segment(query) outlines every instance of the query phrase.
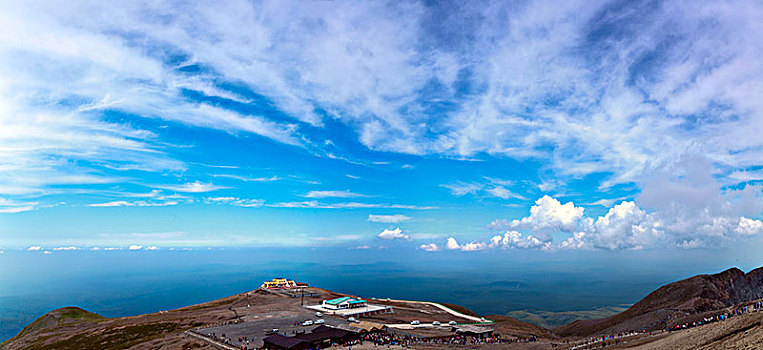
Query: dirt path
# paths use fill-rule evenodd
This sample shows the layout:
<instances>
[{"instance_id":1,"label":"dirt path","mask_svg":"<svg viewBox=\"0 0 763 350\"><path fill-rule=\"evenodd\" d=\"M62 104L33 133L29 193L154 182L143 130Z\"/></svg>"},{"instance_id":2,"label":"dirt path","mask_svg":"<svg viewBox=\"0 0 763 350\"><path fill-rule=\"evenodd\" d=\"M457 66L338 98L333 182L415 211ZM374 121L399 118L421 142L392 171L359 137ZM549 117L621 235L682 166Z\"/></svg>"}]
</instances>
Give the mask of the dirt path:
<instances>
[{"instance_id":1,"label":"dirt path","mask_svg":"<svg viewBox=\"0 0 763 350\"><path fill-rule=\"evenodd\" d=\"M226 344L220 343L208 338L190 331L186 331L185 333L191 336L207 342L216 347L229 350L240 350L240 349L230 346Z\"/></svg>"}]
</instances>

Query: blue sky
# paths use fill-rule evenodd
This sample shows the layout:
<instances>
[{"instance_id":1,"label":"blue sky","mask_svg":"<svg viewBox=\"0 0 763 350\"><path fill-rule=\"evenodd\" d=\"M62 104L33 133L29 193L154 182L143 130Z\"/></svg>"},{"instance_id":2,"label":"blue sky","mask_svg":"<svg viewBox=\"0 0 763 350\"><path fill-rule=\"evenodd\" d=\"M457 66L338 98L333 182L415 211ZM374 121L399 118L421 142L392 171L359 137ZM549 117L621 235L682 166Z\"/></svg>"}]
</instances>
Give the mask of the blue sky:
<instances>
[{"instance_id":1,"label":"blue sky","mask_svg":"<svg viewBox=\"0 0 763 350\"><path fill-rule=\"evenodd\" d=\"M308 2L275 1L175 2L23 2L0 3L0 244L3 249L130 249L223 246L336 246L361 249L416 248L427 252L531 249L551 253L561 250L703 249L761 244L763 200L763 60L763 6L755 2L610 1Z\"/></svg>"}]
</instances>

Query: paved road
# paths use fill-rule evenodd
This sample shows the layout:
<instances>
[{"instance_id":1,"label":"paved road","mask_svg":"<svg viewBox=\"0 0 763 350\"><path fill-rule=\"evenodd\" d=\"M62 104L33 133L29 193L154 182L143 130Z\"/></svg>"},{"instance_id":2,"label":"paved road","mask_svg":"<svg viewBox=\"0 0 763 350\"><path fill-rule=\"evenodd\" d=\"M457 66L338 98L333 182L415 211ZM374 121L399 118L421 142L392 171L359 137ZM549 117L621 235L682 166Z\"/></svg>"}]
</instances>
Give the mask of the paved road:
<instances>
[{"instance_id":1,"label":"paved road","mask_svg":"<svg viewBox=\"0 0 763 350\"><path fill-rule=\"evenodd\" d=\"M379 299L377 300L386 301L412 303L425 304L433 306L438 308L452 315L477 322L492 322L491 320L487 320L483 321L481 318L468 315L461 313L446 307L440 304L432 302L420 301L403 300L389 299Z\"/></svg>"}]
</instances>

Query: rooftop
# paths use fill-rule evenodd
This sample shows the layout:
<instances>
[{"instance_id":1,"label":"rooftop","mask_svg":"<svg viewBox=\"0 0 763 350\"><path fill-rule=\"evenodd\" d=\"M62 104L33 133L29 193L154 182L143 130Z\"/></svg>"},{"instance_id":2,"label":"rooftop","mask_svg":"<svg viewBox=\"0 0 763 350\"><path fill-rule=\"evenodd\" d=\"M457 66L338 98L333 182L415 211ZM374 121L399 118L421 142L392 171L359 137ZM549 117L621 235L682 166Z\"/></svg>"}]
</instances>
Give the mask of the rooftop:
<instances>
[{"instance_id":1,"label":"rooftop","mask_svg":"<svg viewBox=\"0 0 763 350\"><path fill-rule=\"evenodd\" d=\"M355 303L359 302L358 300L350 297L341 297L339 298L333 299L325 301L326 304L335 305L339 304L343 302L348 301L351 303Z\"/></svg>"}]
</instances>

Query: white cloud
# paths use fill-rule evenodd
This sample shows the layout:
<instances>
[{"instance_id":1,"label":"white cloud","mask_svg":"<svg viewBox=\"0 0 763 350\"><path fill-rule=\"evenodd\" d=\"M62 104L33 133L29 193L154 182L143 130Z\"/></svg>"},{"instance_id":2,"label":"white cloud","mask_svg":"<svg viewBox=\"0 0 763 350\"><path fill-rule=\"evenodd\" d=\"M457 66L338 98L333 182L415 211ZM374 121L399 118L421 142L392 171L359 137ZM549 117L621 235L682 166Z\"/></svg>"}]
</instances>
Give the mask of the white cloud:
<instances>
[{"instance_id":1,"label":"white cloud","mask_svg":"<svg viewBox=\"0 0 763 350\"><path fill-rule=\"evenodd\" d=\"M486 190L490 195L503 199L515 198L520 199L526 199L525 197L517 194L509 190L502 186L496 186Z\"/></svg>"},{"instance_id":2,"label":"white cloud","mask_svg":"<svg viewBox=\"0 0 763 350\"><path fill-rule=\"evenodd\" d=\"M511 248L534 249L551 249L551 242L544 242L531 235L525 237L520 233L516 231L507 231L503 236L499 235L494 236L490 239L489 248Z\"/></svg>"},{"instance_id":3,"label":"white cloud","mask_svg":"<svg viewBox=\"0 0 763 350\"><path fill-rule=\"evenodd\" d=\"M446 244L446 248L449 250L456 250L461 248L460 246L454 237L449 237L447 240Z\"/></svg>"},{"instance_id":4,"label":"white cloud","mask_svg":"<svg viewBox=\"0 0 763 350\"><path fill-rule=\"evenodd\" d=\"M214 177L225 178L233 179L246 182L271 182L281 180L283 179L277 176L265 177L250 177L228 174L213 174L210 176Z\"/></svg>"},{"instance_id":5,"label":"white cloud","mask_svg":"<svg viewBox=\"0 0 763 350\"><path fill-rule=\"evenodd\" d=\"M259 199L242 199L235 197L207 197L204 201L209 204L225 204L242 207L261 207L266 201Z\"/></svg>"},{"instance_id":6,"label":"white cloud","mask_svg":"<svg viewBox=\"0 0 763 350\"><path fill-rule=\"evenodd\" d=\"M410 240L410 236L402 233L403 232L400 228L397 228L393 229L385 229L380 233L376 237L385 240L392 240L397 239Z\"/></svg>"},{"instance_id":7,"label":"white cloud","mask_svg":"<svg viewBox=\"0 0 763 350\"><path fill-rule=\"evenodd\" d=\"M487 244L483 242L470 242L461 246L461 250L464 251L476 251L483 250L488 248Z\"/></svg>"},{"instance_id":8,"label":"white cloud","mask_svg":"<svg viewBox=\"0 0 763 350\"><path fill-rule=\"evenodd\" d=\"M350 198L363 197L367 197L366 195L355 193L348 190L344 190L342 191L311 191L304 195L304 197L311 198Z\"/></svg>"},{"instance_id":9,"label":"white cloud","mask_svg":"<svg viewBox=\"0 0 763 350\"><path fill-rule=\"evenodd\" d=\"M711 166L694 160L674 164L669 172L655 174L637 198L647 209L632 201L624 201L610 208L605 215L594 218L583 216L583 210L571 202L563 205L554 198L544 196L532 207L530 216L509 222L502 220L495 220L489 227L500 230L510 227L518 227L533 233L524 237L518 231L511 231L491 237L490 247L593 249L617 250L668 247L695 248L713 246L722 246L734 241L763 232L763 221L746 217L739 213L760 213L762 208L760 188L749 186L741 190L727 190L724 194L720 194L719 184L705 178L711 177ZM562 233L573 234L568 238L559 238ZM556 230L554 235L548 234L549 229ZM551 245L556 239L560 242Z\"/></svg>"},{"instance_id":10,"label":"white cloud","mask_svg":"<svg viewBox=\"0 0 763 350\"><path fill-rule=\"evenodd\" d=\"M411 217L400 214L388 215L379 215L369 214L367 221L381 223L399 223L411 219Z\"/></svg>"},{"instance_id":11,"label":"white cloud","mask_svg":"<svg viewBox=\"0 0 763 350\"><path fill-rule=\"evenodd\" d=\"M433 243L428 243L430 244L421 244L419 247L419 249L429 252L434 252L439 251L441 250L439 246L437 244Z\"/></svg>"},{"instance_id":12,"label":"white cloud","mask_svg":"<svg viewBox=\"0 0 763 350\"><path fill-rule=\"evenodd\" d=\"M159 134L101 117L106 109L233 133L253 133L285 144L300 145L309 137L299 134L301 124L323 126L319 110L354 129L361 143L373 150L468 157L477 154L549 160L548 170L561 178L599 172L613 174L602 188L628 181L643 183L655 164L675 162L687 150L708 156L725 182L755 180L762 157L763 91L763 47L762 4L740 0L725 2L665 1L654 7L631 1L616 7L607 2L546 1L461 7L448 13L448 21L438 21L438 8L410 2L384 3L335 2L306 4L295 1L234 2L219 5L124 2L78 2L60 6L39 6L29 1L0 3L0 78L0 194L41 194L58 184L101 184L125 181L99 172L100 168L182 172L186 164L169 156ZM217 86L216 81L234 81L264 96L292 121L276 121L186 99L181 92L188 90L249 104L252 98ZM714 213L691 219L698 211L686 206L672 214L637 200L646 212L659 211L668 234L695 229L702 235L735 225L740 214L713 207ZM448 189L459 196L480 191L501 198L510 197L508 186L463 183ZM427 113L433 99L457 107L450 111ZM208 67L203 74L178 73L178 67ZM190 185L176 191L206 192L210 184ZM280 203L292 207L339 207L320 203ZM32 210L31 204L0 208L4 213ZM418 99L432 81L443 89ZM441 41L445 25L460 30ZM579 231L563 224L556 228L571 233ZM539 185L544 192L557 184L546 182ZM464 94L462 86L480 87ZM689 234L680 241L698 242Z\"/></svg>"},{"instance_id":13,"label":"white cloud","mask_svg":"<svg viewBox=\"0 0 763 350\"><path fill-rule=\"evenodd\" d=\"M53 252L49 251L45 250L47 251L43 251L43 254L47 255L52 254L52 253Z\"/></svg>"},{"instance_id":14,"label":"white cloud","mask_svg":"<svg viewBox=\"0 0 763 350\"><path fill-rule=\"evenodd\" d=\"M0 213L17 213L29 211L34 210L38 207L38 202L19 202L12 200L0 197Z\"/></svg>"},{"instance_id":15,"label":"white cloud","mask_svg":"<svg viewBox=\"0 0 763 350\"><path fill-rule=\"evenodd\" d=\"M755 235L763 232L763 221L760 220L750 219L743 216L739 218L740 220L736 229L734 230L738 233L742 235Z\"/></svg>"},{"instance_id":16,"label":"white cloud","mask_svg":"<svg viewBox=\"0 0 763 350\"><path fill-rule=\"evenodd\" d=\"M120 247L119 247L106 247L105 246L104 251L119 251L124 249Z\"/></svg>"},{"instance_id":17,"label":"white cloud","mask_svg":"<svg viewBox=\"0 0 763 350\"><path fill-rule=\"evenodd\" d=\"M534 202L536 203L530 208L530 215L521 219L511 221L510 226L514 228L529 229L536 233L543 240L549 240L551 232L559 231L572 232L576 230L578 225L579 220L583 217L584 208L575 206L573 202L562 204L556 199L545 195Z\"/></svg>"},{"instance_id":18,"label":"white cloud","mask_svg":"<svg viewBox=\"0 0 763 350\"><path fill-rule=\"evenodd\" d=\"M136 206L139 207L146 207L169 206L173 206L179 204L179 202L174 200L169 200L160 202L138 201L131 201L117 200L119 201L114 201L99 203L93 203L86 205L92 207L121 207L125 206L130 207Z\"/></svg>"},{"instance_id":19,"label":"white cloud","mask_svg":"<svg viewBox=\"0 0 763 350\"><path fill-rule=\"evenodd\" d=\"M509 199L513 198L525 200L527 198L508 189L507 186L514 186L516 182L496 178L484 177L485 179L478 182L468 182L458 181L440 185L442 187L447 189L455 196L463 196L468 194L475 195L480 194L505 199Z\"/></svg>"},{"instance_id":20,"label":"white cloud","mask_svg":"<svg viewBox=\"0 0 763 350\"><path fill-rule=\"evenodd\" d=\"M300 202L283 202L268 204L265 205L269 207L290 208L306 208L329 209L349 209L372 208L397 209L422 210L427 210L438 209L438 207L432 206L423 206L399 204L379 203L343 202L345 203L326 203L315 201L302 201Z\"/></svg>"},{"instance_id":21,"label":"white cloud","mask_svg":"<svg viewBox=\"0 0 763 350\"><path fill-rule=\"evenodd\" d=\"M81 249L75 246L66 246L64 247L56 247L52 249L55 251L71 251L77 250Z\"/></svg>"},{"instance_id":22,"label":"white cloud","mask_svg":"<svg viewBox=\"0 0 763 350\"><path fill-rule=\"evenodd\" d=\"M150 246L146 247L146 250L151 251L155 251L159 250L159 247L157 246Z\"/></svg>"},{"instance_id":23,"label":"white cloud","mask_svg":"<svg viewBox=\"0 0 763 350\"><path fill-rule=\"evenodd\" d=\"M229 188L229 187L220 186L209 183L204 183L197 181L176 185L151 185L154 187L167 190L180 192L191 193L200 193L209 192Z\"/></svg>"},{"instance_id":24,"label":"white cloud","mask_svg":"<svg viewBox=\"0 0 763 350\"><path fill-rule=\"evenodd\" d=\"M143 246L141 245L130 245L128 248L128 250L142 250L143 248Z\"/></svg>"},{"instance_id":25,"label":"white cloud","mask_svg":"<svg viewBox=\"0 0 763 350\"><path fill-rule=\"evenodd\" d=\"M370 246L366 245L358 245L360 246L351 247L348 249L357 250L365 250L370 249Z\"/></svg>"},{"instance_id":26,"label":"white cloud","mask_svg":"<svg viewBox=\"0 0 763 350\"><path fill-rule=\"evenodd\" d=\"M483 185L475 183L468 183L459 181L448 184L439 185L449 190L452 194L459 197L468 194L475 194L482 189Z\"/></svg>"},{"instance_id":27,"label":"white cloud","mask_svg":"<svg viewBox=\"0 0 763 350\"><path fill-rule=\"evenodd\" d=\"M39 251L43 249L43 247L38 245L36 246L31 246L26 249L29 251Z\"/></svg>"}]
</instances>

